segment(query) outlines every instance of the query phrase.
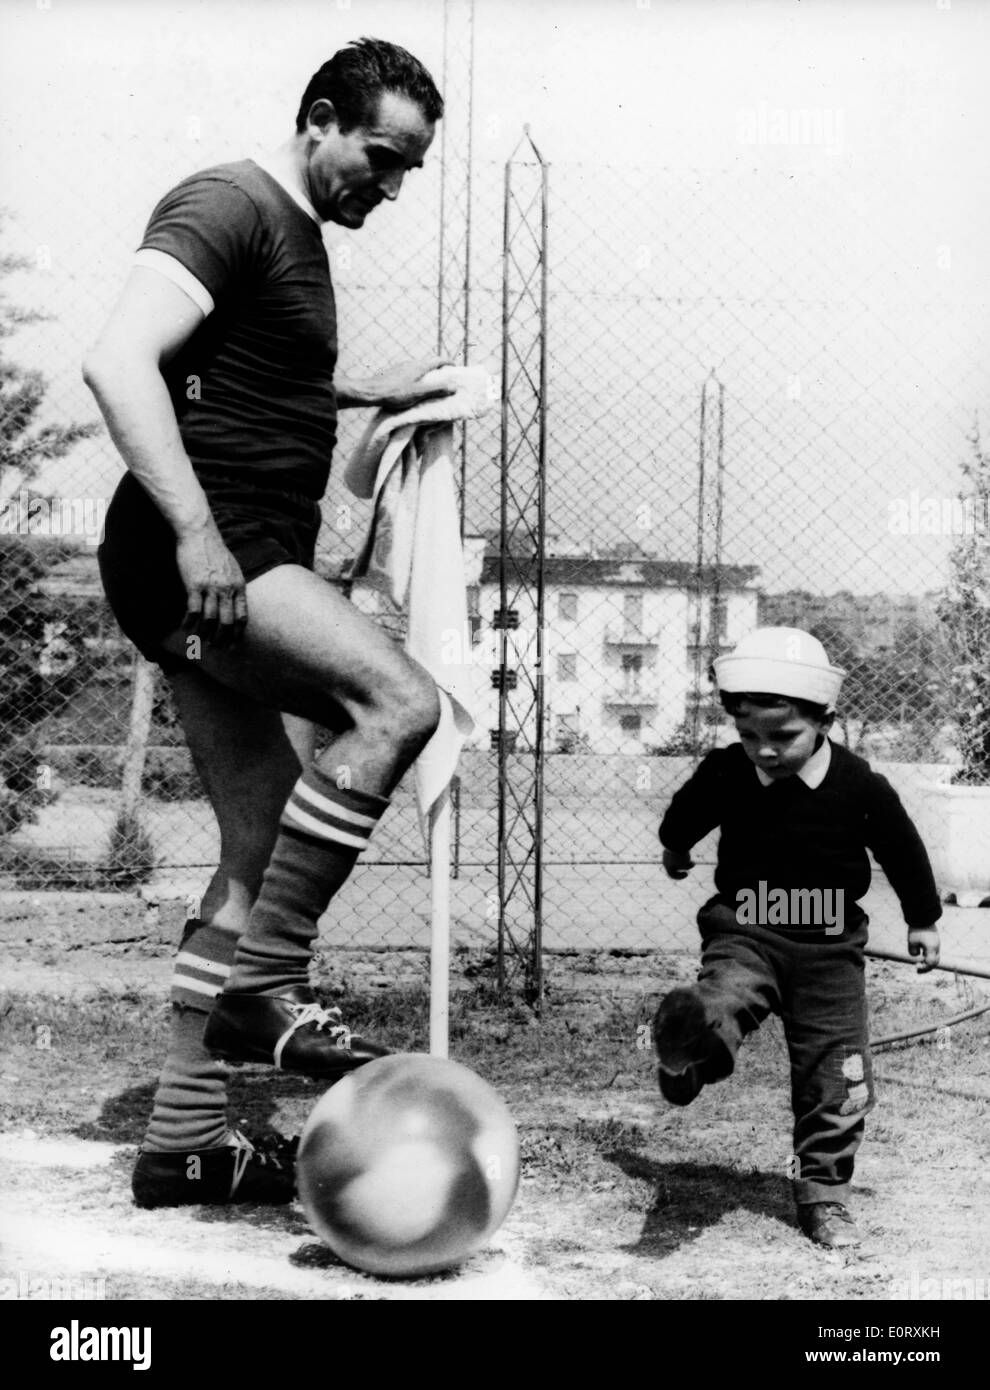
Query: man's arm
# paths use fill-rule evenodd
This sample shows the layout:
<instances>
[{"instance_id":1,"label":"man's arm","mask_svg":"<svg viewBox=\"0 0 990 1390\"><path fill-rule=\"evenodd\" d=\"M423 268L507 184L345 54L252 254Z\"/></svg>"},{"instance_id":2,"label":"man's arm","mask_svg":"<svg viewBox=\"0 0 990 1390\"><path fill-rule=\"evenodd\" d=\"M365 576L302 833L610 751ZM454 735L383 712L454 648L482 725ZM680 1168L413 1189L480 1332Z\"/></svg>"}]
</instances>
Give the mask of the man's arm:
<instances>
[{"instance_id":1,"label":"man's arm","mask_svg":"<svg viewBox=\"0 0 990 1390\"><path fill-rule=\"evenodd\" d=\"M242 628L247 616L244 577L219 534L208 503L183 446L176 417L162 369L203 322L203 312L184 291L155 271L135 266L101 334L83 361L83 378L96 397L111 436L127 466L155 502L177 536L177 563L188 595L187 628L210 637L218 620L217 641L221 645Z\"/></svg>"},{"instance_id":2,"label":"man's arm","mask_svg":"<svg viewBox=\"0 0 990 1390\"><path fill-rule=\"evenodd\" d=\"M441 357L434 357L423 360L399 364L368 378L348 378L337 374L334 384L338 408L372 407L398 411L431 399L440 398L454 394L454 389L449 387L424 386L421 379L436 368L449 364L448 360Z\"/></svg>"}]
</instances>

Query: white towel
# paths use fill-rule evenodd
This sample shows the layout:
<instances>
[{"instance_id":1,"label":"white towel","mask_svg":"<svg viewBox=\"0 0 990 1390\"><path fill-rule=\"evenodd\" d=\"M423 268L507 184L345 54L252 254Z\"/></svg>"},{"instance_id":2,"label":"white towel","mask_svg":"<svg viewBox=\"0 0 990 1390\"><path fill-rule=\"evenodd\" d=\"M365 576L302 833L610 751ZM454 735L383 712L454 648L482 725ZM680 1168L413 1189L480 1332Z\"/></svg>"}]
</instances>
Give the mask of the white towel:
<instances>
[{"instance_id":1,"label":"white towel","mask_svg":"<svg viewBox=\"0 0 990 1390\"><path fill-rule=\"evenodd\" d=\"M372 498L380 487L379 468L386 450L399 432L419 426L461 421L478 417L487 411L498 398L497 379L482 367L444 366L427 373L422 379L424 385L438 389L453 389L454 394L425 401L401 411L378 410L370 421L345 471L344 481L352 493L361 498Z\"/></svg>"},{"instance_id":2,"label":"white towel","mask_svg":"<svg viewBox=\"0 0 990 1390\"><path fill-rule=\"evenodd\" d=\"M477 665L471 659L463 559L454 482L454 421L478 417L495 401L491 375L482 368L442 367L427 375L423 381L456 387L455 393L396 412L379 411L371 421L346 470L345 481L354 495L375 499L371 529L352 572L383 591L408 620L406 650L430 672L440 690L440 725L414 766L418 806L424 818L447 787L456 769L463 742L471 735L475 723Z\"/></svg>"}]
</instances>

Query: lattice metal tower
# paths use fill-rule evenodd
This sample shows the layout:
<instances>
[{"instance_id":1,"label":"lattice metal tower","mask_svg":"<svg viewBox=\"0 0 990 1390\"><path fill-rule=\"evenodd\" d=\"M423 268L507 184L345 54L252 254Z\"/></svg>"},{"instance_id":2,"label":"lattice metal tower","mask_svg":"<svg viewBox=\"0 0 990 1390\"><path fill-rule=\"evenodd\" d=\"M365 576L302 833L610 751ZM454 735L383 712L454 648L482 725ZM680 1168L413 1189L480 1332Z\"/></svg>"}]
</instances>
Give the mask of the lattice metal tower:
<instances>
[{"instance_id":1,"label":"lattice metal tower","mask_svg":"<svg viewBox=\"0 0 990 1390\"><path fill-rule=\"evenodd\" d=\"M467 363L470 343L471 242L473 151L474 0L445 0L442 88L446 112L441 123L441 166L440 221L437 292L437 351L458 363ZM467 457L466 427L461 426L459 445L460 467L460 510L463 530Z\"/></svg>"},{"instance_id":2,"label":"lattice metal tower","mask_svg":"<svg viewBox=\"0 0 990 1390\"><path fill-rule=\"evenodd\" d=\"M691 742L695 757L700 758L714 745L717 726L712 717L719 708L717 693L708 685L708 672L712 662L720 654L724 620L721 585L722 569L724 472L724 388L712 370L702 387L699 414L699 458L698 471L696 557L691 599L691 624L693 660Z\"/></svg>"},{"instance_id":3,"label":"lattice metal tower","mask_svg":"<svg viewBox=\"0 0 990 1390\"><path fill-rule=\"evenodd\" d=\"M440 124L441 162L439 237L437 268L437 352L455 363L467 364L470 347L472 199L473 162L474 0L444 0L442 91L446 111ZM463 536L467 493L467 425L457 426L459 516ZM457 878L460 864L461 784L456 773L451 784L453 815L452 875Z\"/></svg>"},{"instance_id":4,"label":"lattice metal tower","mask_svg":"<svg viewBox=\"0 0 990 1390\"><path fill-rule=\"evenodd\" d=\"M494 622L499 632L499 664L492 677L499 691L498 760L498 982L500 991L521 984L526 1000L539 1009L543 994L542 961L543 773L545 721L543 667L547 369L547 285L548 169L527 128L505 167L503 241L500 533L499 567L500 599Z\"/></svg>"}]
</instances>

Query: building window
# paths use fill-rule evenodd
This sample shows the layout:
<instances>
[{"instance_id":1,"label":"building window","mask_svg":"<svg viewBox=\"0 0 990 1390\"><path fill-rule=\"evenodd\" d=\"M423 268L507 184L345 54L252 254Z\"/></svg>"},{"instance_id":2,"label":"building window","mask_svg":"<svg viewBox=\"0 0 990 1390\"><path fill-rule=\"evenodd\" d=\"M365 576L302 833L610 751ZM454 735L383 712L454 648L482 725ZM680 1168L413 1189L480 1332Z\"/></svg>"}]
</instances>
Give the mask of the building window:
<instances>
[{"instance_id":1,"label":"building window","mask_svg":"<svg viewBox=\"0 0 990 1390\"><path fill-rule=\"evenodd\" d=\"M642 628L643 610L643 598L641 594L626 594L623 598L623 616L626 627L637 631Z\"/></svg>"},{"instance_id":2,"label":"building window","mask_svg":"<svg viewBox=\"0 0 990 1390\"><path fill-rule=\"evenodd\" d=\"M578 710L573 713L558 714L556 724L556 749L557 753L572 754L587 750L587 739L582 736L580 730L580 715Z\"/></svg>"},{"instance_id":3,"label":"building window","mask_svg":"<svg viewBox=\"0 0 990 1390\"><path fill-rule=\"evenodd\" d=\"M576 661L578 657L573 653L560 653L557 657L557 680L562 681L573 681L577 679Z\"/></svg>"},{"instance_id":4,"label":"building window","mask_svg":"<svg viewBox=\"0 0 990 1390\"><path fill-rule=\"evenodd\" d=\"M621 666L623 681L623 687L628 694L638 693L641 674L643 667L643 656L639 653L624 653L621 657Z\"/></svg>"},{"instance_id":5,"label":"building window","mask_svg":"<svg viewBox=\"0 0 990 1390\"><path fill-rule=\"evenodd\" d=\"M728 628L728 599L721 596L713 601L713 615L715 630L715 635L721 642L727 638Z\"/></svg>"},{"instance_id":6,"label":"building window","mask_svg":"<svg viewBox=\"0 0 990 1390\"><path fill-rule=\"evenodd\" d=\"M466 589L467 610L471 644L472 648L478 645L482 636L482 617L480 611L480 603L481 591L479 585L469 585Z\"/></svg>"},{"instance_id":7,"label":"building window","mask_svg":"<svg viewBox=\"0 0 990 1390\"><path fill-rule=\"evenodd\" d=\"M577 607L577 593L566 593L562 592L559 596L558 615L560 620L569 621L576 621L578 616Z\"/></svg>"},{"instance_id":8,"label":"building window","mask_svg":"<svg viewBox=\"0 0 990 1390\"><path fill-rule=\"evenodd\" d=\"M637 737L641 736L642 728L642 720L640 715L636 714L627 714L620 717L620 727L623 733Z\"/></svg>"}]
</instances>

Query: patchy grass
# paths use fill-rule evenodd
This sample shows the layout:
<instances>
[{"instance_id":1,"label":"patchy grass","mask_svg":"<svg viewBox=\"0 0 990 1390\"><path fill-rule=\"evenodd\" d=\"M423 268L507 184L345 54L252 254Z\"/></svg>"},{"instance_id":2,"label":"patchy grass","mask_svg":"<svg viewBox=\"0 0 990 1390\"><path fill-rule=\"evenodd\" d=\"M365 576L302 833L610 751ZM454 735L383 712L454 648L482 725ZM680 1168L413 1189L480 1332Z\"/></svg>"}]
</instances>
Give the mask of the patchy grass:
<instances>
[{"instance_id":1,"label":"patchy grass","mask_svg":"<svg viewBox=\"0 0 990 1390\"><path fill-rule=\"evenodd\" d=\"M786 1172L790 1141L786 1053L779 1024L772 1020L746 1045L734 1078L706 1091L684 1111L665 1105L656 1091L647 1024L668 980L654 972L627 976L610 994L589 969L590 988L558 995L539 1018L519 1004L498 1005L485 984L457 989L451 999L451 1054L496 1084L511 1106L520 1130L523 1175L519 1198L502 1232L515 1257L549 1297L587 1299L791 1299L888 1298L917 1270L921 1278L985 1276L985 1226L990 1194L985 1158L990 1131L990 1015L958 1027L945 1039L891 1048L876 1056L879 1100L857 1168L856 1208L868 1245L845 1259L816 1250L795 1229ZM5 1184L20 1210L45 1211L36 1239L65 1220L105 1226L135 1244L114 1277L118 1297L397 1297L394 1287L342 1269L312 1237L298 1208L139 1213L129 1203L129 1167L144 1130L167 1037L168 1005L142 990L117 987L81 997L23 992L0 994L0 1129L42 1146L64 1139L116 1146L107 1162L87 1168L3 1164ZM429 994L420 982L370 990L327 981L324 993L354 1028L384 1039L396 1050L426 1050ZM875 1035L956 1014L979 994L947 976L918 980L910 972L884 967L870 971ZM255 1133L299 1130L322 1087L303 1078L247 1067L231 1073L231 1114ZM215 1253L260 1273L218 1286L209 1261ZM188 1277L159 1266L168 1250L191 1255ZM448 1284L424 1281L421 1296L442 1296Z\"/></svg>"},{"instance_id":2,"label":"patchy grass","mask_svg":"<svg viewBox=\"0 0 990 1390\"><path fill-rule=\"evenodd\" d=\"M656 1091L648 1025L661 993L696 968L689 953L562 953L548 958L549 1003L538 1019L523 1005L497 1003L484 957L457 957L450 1023L451 1053L499 1087L518 1121L523 1184L498 1242L547 1297L580 1299L790 1299L887 1298L916 1271L923 1278L986 1278L984 1236L990 1193L985 1156L990 1137L990 1015L923 1042L884 1050L875 1060L880 1097L857 1168L856 1205L868 1248L844 1260L811 1248L794 1226L785 1166L791 1150L786 1055L779 1024L771 1021L746 1045L734 1078L703 1093L686 1111L666 1106ZM73 1250L87 1273L106 1271L113 1298L377 1298L454 1296L461 1275L397 1286L345 1271L309 1233L300 1208L138 1212L130 1202L129 1178L134 1152L144 1132L167 1039L167 931L151 935L138 907L80 909L74 903L40 913L27 904L2 923L7 958L48 963L17 990L0 993L0 1142L0 1216L6 1228L4 1266L50 1273ZM426 1050L429 1013L424 956L414 953L344 954L317 955L324 994L354 1027L404 1050ZM989 992L942 974L920 979L899 966L869 966L874 1036L946 1018ZM231 1074L231 1117L253 1131L297 1132L322 1089L318 1083L245 1067ZM58 1157L63 1143L99 1161Z\"/></svg>"}]
</instances>

